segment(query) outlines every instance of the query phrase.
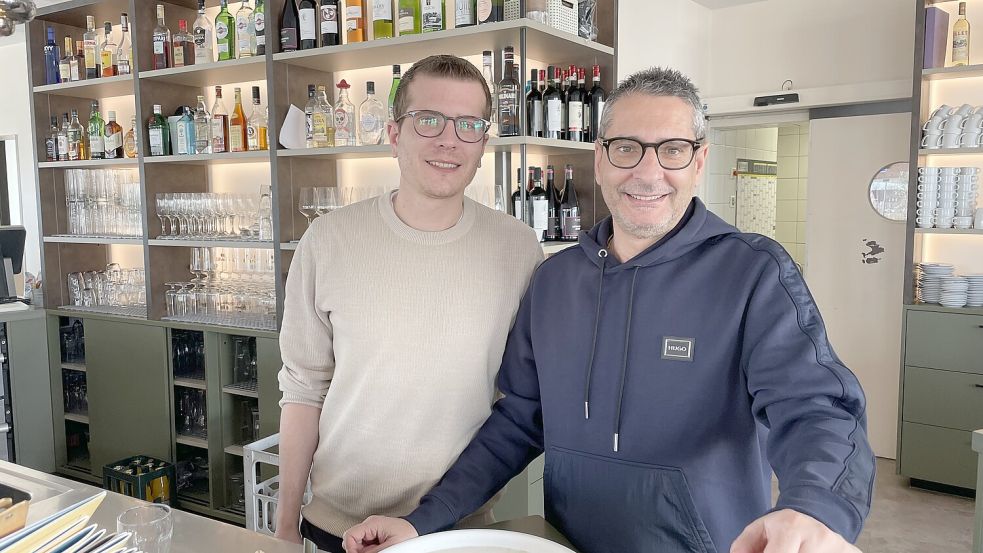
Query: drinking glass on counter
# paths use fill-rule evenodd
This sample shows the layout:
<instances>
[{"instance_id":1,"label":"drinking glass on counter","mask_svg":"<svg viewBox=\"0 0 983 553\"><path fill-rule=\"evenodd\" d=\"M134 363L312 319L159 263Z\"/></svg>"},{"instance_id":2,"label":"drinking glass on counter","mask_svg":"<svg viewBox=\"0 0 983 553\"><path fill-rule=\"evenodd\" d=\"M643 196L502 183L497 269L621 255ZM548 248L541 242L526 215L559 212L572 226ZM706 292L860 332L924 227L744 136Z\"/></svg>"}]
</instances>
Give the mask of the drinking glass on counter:
<instances>
[{"instance_id":1,"label":"drinking glass on counter","mask_svg":"<svg viewBox=\"0 0 983 553\"><path fill-rule=\"evenodd\" d=\"M108 237L137 237L142 236L141 193L137 170L131 169L102 169L94 170L70 169L65 171L65 192L67 212L68 234L75 236Z\"/></svg>"},{"instance_id":2,"label":"drinking glass on counter","mask_svg":"<svg viewBox=\"0 0 983 553\"><path fill-rule=\"evenodd\" d=\"M170 506L155 503L133 507L120 514L117 520L117 533L129 532L131 536L130 545L145 553L168 553L173 532L173 524Z\"/></svg>"}]
</instances>

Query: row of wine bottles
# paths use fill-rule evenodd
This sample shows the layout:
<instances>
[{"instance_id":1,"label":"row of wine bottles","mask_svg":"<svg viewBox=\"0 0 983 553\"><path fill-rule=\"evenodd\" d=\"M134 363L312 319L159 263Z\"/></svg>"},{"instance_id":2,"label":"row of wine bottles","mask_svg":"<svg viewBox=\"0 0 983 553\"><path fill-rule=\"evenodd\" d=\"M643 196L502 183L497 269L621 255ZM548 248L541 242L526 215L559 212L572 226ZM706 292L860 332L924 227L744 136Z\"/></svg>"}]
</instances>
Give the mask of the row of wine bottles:
<instances>
[{"instance_id":1,"label":"row of wine bottles","mask_svg":"<svg viewBox=\"0 0 983 553\"><path fill-rule=\"evenodd\" d=\"M564 179L561 187L556 181L554 168L551 164L546 167L544 185L542 168L534 166L528 167L528 174L526 198L523 202L520 190L523 186L522 169L517 169L518 187L512 194L512 213L515 217L526 220L533 228L541 241L577 241L581 227L581 217L573 175L573 165L567 164L564 169Z\"/></svg>"}]
</instances>

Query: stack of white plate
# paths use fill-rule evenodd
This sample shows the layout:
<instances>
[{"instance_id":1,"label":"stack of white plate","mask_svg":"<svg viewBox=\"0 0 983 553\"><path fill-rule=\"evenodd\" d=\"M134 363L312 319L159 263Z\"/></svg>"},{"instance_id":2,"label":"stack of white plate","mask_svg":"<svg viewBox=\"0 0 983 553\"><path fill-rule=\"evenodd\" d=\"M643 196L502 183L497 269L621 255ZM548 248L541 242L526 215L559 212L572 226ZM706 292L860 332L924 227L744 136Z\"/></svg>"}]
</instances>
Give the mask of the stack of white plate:
<instances>
[{"instance_id":1,"label":"stack of white plate","mask_svg":"<svg viewBox=\"0 0 983 553\"><path fill-rule=\"evenodd\" d=\"M959 276L942 277L942 295L939 303L945 307L954 308L960 308L966 306L968 299L968 294L969 282L965 277Z\"/></svg>"},{"instance_id":2,"label":"stack of white plate","mask_svg":"<svg viewBox=\"0 0 983 553\"><path fill-rule=\"evenodd\" d=\"M917 295L918 299L924 303L939 303L942 298L942 279L953 276L953 265L941 263L916 263Z\"/></svg>"},{"instance_id":3,"label":"stack of white plate","mask_svg":"<svg viewBox=\"0 0 983 553\"><path fill-rule=\"evenodd\" d=\"M983 307L983 274L976 273L978 274L969 274L964 276L969 281L969 286L967 294L967 307Z\"/></svg>"}]
</instances>

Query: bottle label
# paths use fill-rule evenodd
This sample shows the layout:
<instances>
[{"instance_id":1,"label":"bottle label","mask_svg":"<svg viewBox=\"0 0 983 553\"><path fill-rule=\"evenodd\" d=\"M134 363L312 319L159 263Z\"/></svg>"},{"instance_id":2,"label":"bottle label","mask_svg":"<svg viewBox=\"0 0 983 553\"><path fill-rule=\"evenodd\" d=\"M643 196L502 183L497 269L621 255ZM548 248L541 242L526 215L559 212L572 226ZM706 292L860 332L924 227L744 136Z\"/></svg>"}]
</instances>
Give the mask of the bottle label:
<instances>
[{"instance_id":1,"label":"bottle label","mask_svg":"<svg viewBox=\"0 0 983 553\"><path fill-rule=\"evenodd\" d=\"M235 152L244 150L242 138L242 133L243 129L241 125L230 125L229 135L230 139L230 146L229 150Z\"/></svg>"},{"instance_id":2,"label":"bottle label","mask_svg":"<svg viewBox=\"0 0 983 553\"><path fill-rule=\"evenodd\" d=\"M470 2L464 1L459 1L456 3L455 22L456 26L474 25L474 15L472 11Z\"/></svg>"},{"instance_id":3,"label":"bottle label","mask_svg":"<svg viewBox=\"0 0 983 553\"><path fill-rule=\"evenodd\" d=\"M105 150L108 152L116 150L122 146L122 135L119 131L105 136Z\"/></svg>"},{"instance_id":4,"label":"bottle label","mask_svg":"<svg viewBox=\"0 0 983 553\"><path fill-rule=\"evenodd\" d=\"M952 62L966 62L968 59L969 33L965 31L961 31L959 32L953 32L952 49Z\"/></svg>"},{"instance_id":5,"label":"bottle label","mask_svg":"<svg viewBox=\"0 0 983 553\"><path fill-rule=\"evenodd\" d=\"M327 139L327 129L328 125L327 116L322 113L316 113L311 116L309 124L310 126L308 133L315 142L317 147L323 146Z\"/></svg>"},{"instance_id":6,"label":"bottle label","mask_svg":"<svg viewBox=\"0 0 983 553\"><path fill-rule=\"evenodd\" d=\"M79 81L81 78L79 67L77 63L70 63L70 81Z\"/></svg>"},{"instance_id":7,"label":"bottle label","mask_svg":"<svg viewBox=\"0 0 983 553\"><path fill-rule=\"evenodd\" d=\"M392 5L391 0L373 0L373 21L382 20L392 20Z\"/></svg>"},{"instance_id":8,"label":"bottle label","mask_svg":"<svg viewBox=\"0 0 983 553\"><path fill-rule=\"evenodd\" d=\"M350 131L351 118L346 109L335 109L335 126L337 130L338 136L342 136L343 132L346 139L349 135Z\"/></svg>"},{"instance_id":9,"label":"bottle label","mask_svg":"<svg viewBox=\"0 0 983 553\"><path fill-rule=\"evenodd\" d=\"M598 102L596 107L597 113L592 115L592 121L594 120L598 121L599 126L605 105L605 103L603 100Z\"/></svg>"},{"instance_id":10,"label":"bottle label","mask_svg":"<svg viewBox=\"0 0 983 553\"><path fill-rule=\"evenodd\" d=\"M280 39L281 43L281 48L284 50L296 50L298 45L297 36L297 30L294 28L285 28L281 30L281 35Z\"/></svg>"},{"instance_id":11,"label":"bottle label","mask_svg":"<svg viewBox=\"0 0 983 553\"><path fill-rule=\"evenodd\" d=\"M90 153L93 158L97 156L102 157L105 147L103 136L97 133L93 135L90 135L89 139Z\"/></svg>"},{"instance_id":12,"label":"bottle label","mask_svg":"<svg viewBox=\"0 0 983 553\"><path fill-rule=\"evenodd\" d=\"M583 125L583 102L572 101L568 103L568 130L572 132L578 132L582 131Z\"/></svg>"},{"instance_id":13,"label":"bottle label","mask_svg":"<svg viewBox=\"0 0 983 553\"><path fill-rule=\"evenodd\" d=\"M299 10L300 30L300 34L301 40L316 40L316 18L316 10L313 8L307 8Z\"/></svg>"},{"instance_id":14,"label":"bottle label","mask_svg":"<svg viewBox=\"0 0 983 553\"><path fill-rule=\"evenodd\" d=\"M444 26L443 20L443 16L440 5L430 0L424 0L422 8L422 22L423 32L430 32L443 30Z\"/></svg>"},{"instance_id":15,"label":"bottle label","mask_svg":"<svg viewBox=\"0 0 983 553\"><path fill-rule=\"evenodd\" d=\"M101 53L101 64L104 71L108 68L112 69L115 65L113 61L113 52L110 50L106 50Z\"/></svg>"},{"instance_id":16,"label":"bottle label","mask_svg":"<svg viewBox=\"0 0 983 553\"><path fill-rule=\"evenodd\" d=\"M265 12L259 12L255 14L255 18L254 27L257 34L258 35L265 32Z\"/></svg>"},{"instance_id":17,"label":"bottle label","mask_svg":"<svg viewBox=\"0 0 983 553\"><path fill-rule=\"evenodd\" d=\"M174 67L182 67L185 65L184 50L184 46L180 46L175 48L173 53L174 59Z\"/></svg>"},{"instance_id":18,"label":"bottle label","mask_svg":"<svg viewBox=\"0 0 983 553\"><path fill-rule=\"evenodd\" d=\"M492 10L492 0L477 0L477 11L478 21L481 22L487 21L490 18Z\"/></svg>"},{"instance_id":19,"label":"bottle label","mask_svg":"<svg viewBox=\"0 0 983 553\"><path fill-rule=\"evenodd\" d=\"M548 223L548 207L549 203L546 195L532 196L532 226L537 232L538 237L542 241L545 235Z\"/></svg>"},{"instance_id":20,"label":"bottle label","mask_svg":"<svg viewBox=\"0 0 983 553\"><path fill-rule=\"evenodd\" d=\"M51 136L47 137L45 142L46 150L46 157L48 161L54 161L57 157L57 139Z\"/></svg>"},{"instance_id":21,"label":"bottle label","mask_svg":"<svg viewBox=\"0 0 983 553\"><path fill-rule=\"evenodd\" d=\"M88 70L96 67L96 44L95 40L84 40L84 54L85 66Z\"/></svg>"},{"instance_id":22,"label":"bottle label","mask_svg":"<svg viewBox=\"0 0 983 553\"><path fill-rule=\"evenodd\" d=\"M362 113L359 121L361 133L375 133L380 125L379 118L370 113Z\"/></svg>"},{"instance_id":23,"label":"bottle label","mask_svg":"<svg viewBox=\"0 0 983 553\"><path fill-rule=\"evenodd\" d=\"M563 239L568 240L576 240L581 229L581 219L579 215L579 208L575 207L562 209L561 215L562 235Z\"/></svg>"},{"instance_id":24,"label":"bottle label","mask_svg":"<svg viewBox=\"0 0 983 553\"><path fill-rule=\"evenodd\" d=\"M66 82L70 79L71 69L70 64L67 62L59 64L59 68L60 82Z\"/></svg>"},{"instance_id":25,"label":"bottle label","mask_svg":"<svg viewBox=\"0 0 983 553\"><path fill-rule=\"evenodd\" d=\"M514 215L517 219L521 220L522 218L523 212L520 198L517 196L514 200L513 205L514 203Z\"/></svg>"},{"instance_id":26,"label":"bottle label","mask_svg":"<svg viewBox=\"0 0 983 553\"><path fill-rule=\"evenodd\" d=\"M547 99L546 116L546 132L558 132L562 131L562 101L559 99Z\"/></svg>"},{"instance_id":27,"label":"bottle label","mask_svg":"<svg viewBox=\"0 0 983 553\"><path fill-rule=\"evenodd\" d=\"M191 153L188 142L188 136L186 128L184 124L179 122L177 125L177 154L182 155L186 155Z\"/></svg>"},{"instance_id":28,"label":"bottle label","mask_svg":"<svg viewBox=\"0 0 983 553\"><path fill-rule=\"evenodd\" d=\"M399 29L401 34L406 33L412 33L414 30L415 20L413 10L411 9L400 8L399 13Z\"/></svg>"},{"instance_id":29,"label":"bottle label","mask_svg":"<svg viewBox=\"0 0 983 553\"><path fill-rule=\"evenodd\" d=\"M163 55L165 51L165 46L162 40L155 39L153 43L153 53L156 55Z\"/></svg>"},{"instance_id":30,"label":"bottle label","mask_svg":"<svg viewBox=\"0 0 983 553\"><path fill-rule=\"evenodd\" d=\"M537 99L532 102L532 111L530 119L530 128L535 133L543 133L543 110L542 101Z\"/></svg>"},{"instance_id":31,"label":"bottle label","mask_svg":"<svg viewBox=\"0 0 983 553\"><path fill-rule=\"evenodd\" d=\"M346 31L356 31L359 27L359 21L363 16L362 11L360 6L348 6L346 9Z\"/></svg>"},{"instance_id":32,"label":"bottle label","mask_svg":"<svg viewBox=\"0 0 983 553\"><path fill-rule=\"evenodd\" d=\"M338 19L337 6L331 5L323 5L320 7L321 13L321 25L320 23L321 34L338 34Z\"/></svg>"},{"instance_id":33,"label":"bottle label","mask_svg":"<svg viewBox=\"0 0 983 553\"><path fill-rule=\"evenodd\" d=\"M221 153L226 151L225 138L224 140L225 128L225 118L222 116L216 116L211 120L213 143L212 141L213 153Z\"/></svg>"},{"instance_id":34,"label":"bottle label","mask_svg":"<svg viewBox=\"0 0 983 553\"><path fill-rule=\"evenodd\" d=\"M222 41L227 38L229 33L229 29L227 23L223 20L217 20L216 23L216 36L217 40Z\"/></svg>"},{"instance_id":35,"label":"bottle label","mask_svg":"<svg viewBox=\"0 0 983 553\"><path fill-rule=\"evenodd\" d=\"M67 135L59 135L57 139L57 149L60 157L61 154L67 154L68 150L68 142Z\"/></svg>"},{"instance_id":36,"label":"bottle label","mask_svg":"<svg viewBox=\"0 0 983 553\"><path fill-rule=\"evenodd\" d=\"M203 50L206 46L207 37L207 33L205 28L196 26L193 31L194 41L197 53L199 49Z\"/></svg>"},{"instance_id":37,"label":"bottle label","mask_svg":"<svg viewBox=\"0 0 983 553\"><path fill-rule=\"evenodd\" d=\"M163 155L163 141L162 130L159 128L151 128L149 131L149 138L151 154L153 156Z\"/></svg>"}]
</instances>

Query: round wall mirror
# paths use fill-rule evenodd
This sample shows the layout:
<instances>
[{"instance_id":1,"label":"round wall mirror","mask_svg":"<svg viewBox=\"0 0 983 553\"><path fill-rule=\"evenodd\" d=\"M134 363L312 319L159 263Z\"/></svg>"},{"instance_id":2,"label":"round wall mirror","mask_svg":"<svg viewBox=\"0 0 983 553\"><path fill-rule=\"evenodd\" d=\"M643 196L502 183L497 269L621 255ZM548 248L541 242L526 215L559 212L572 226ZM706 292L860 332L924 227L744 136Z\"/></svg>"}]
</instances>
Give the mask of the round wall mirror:
<instances>
[{"instance_id":1,"label":"round wall mirror","mask_svg":"<svg viewBox=\"0 0 983 553\"><path fill-rule=\"evenodd\" d=\"M872 207L879 215L893 221L906 221L908 206L907 196L908 190L909 166L908 162L895 162L880 169L874 176L869 185L869 200Z\"/></svg>"}]
</instances>

